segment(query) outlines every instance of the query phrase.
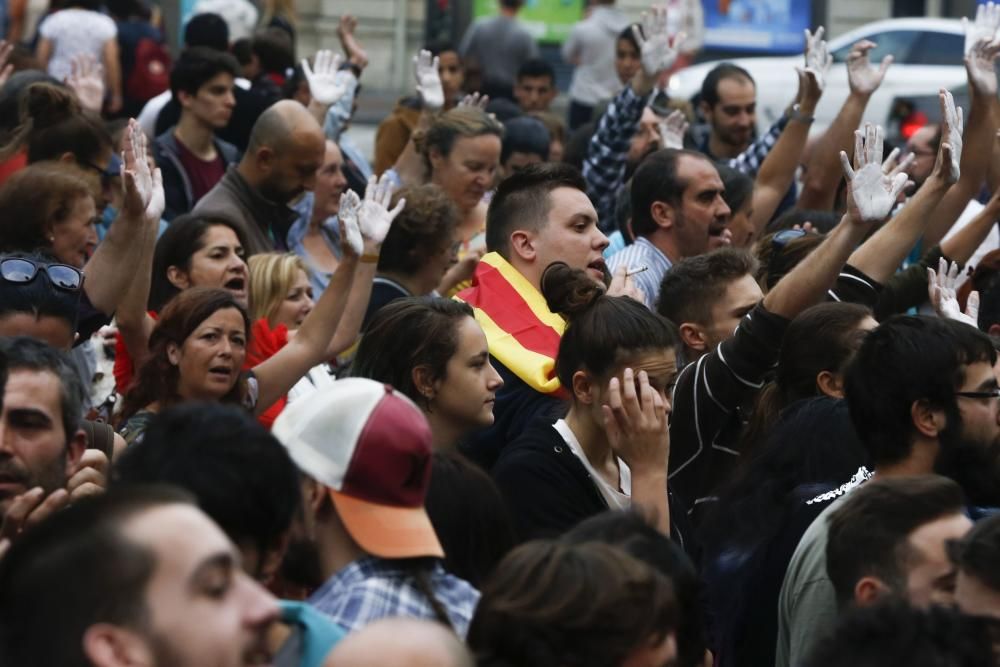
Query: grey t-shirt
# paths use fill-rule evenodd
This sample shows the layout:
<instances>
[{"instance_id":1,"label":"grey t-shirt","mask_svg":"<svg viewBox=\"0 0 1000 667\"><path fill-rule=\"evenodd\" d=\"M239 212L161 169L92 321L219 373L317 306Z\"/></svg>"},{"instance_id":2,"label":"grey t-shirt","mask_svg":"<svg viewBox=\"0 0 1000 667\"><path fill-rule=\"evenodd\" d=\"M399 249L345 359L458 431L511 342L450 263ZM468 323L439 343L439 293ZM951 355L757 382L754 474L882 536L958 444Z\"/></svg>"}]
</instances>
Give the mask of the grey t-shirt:
<instances>
[{"instance_id":1,"label":"grey t-shirt","mask_svg":"<svg viewBox=\"0 0 1000 667\"><path fill-rule=\"evenodd\" d=\"M537 44L525 27L515 19L501 15L475 21L468 29L461 42L460 51L462 57L475 59L481 70L483 82L494 82L510 86L514 85L518 69L527 60L537 57L538 53Z\"/></svg>"}]
</instances>

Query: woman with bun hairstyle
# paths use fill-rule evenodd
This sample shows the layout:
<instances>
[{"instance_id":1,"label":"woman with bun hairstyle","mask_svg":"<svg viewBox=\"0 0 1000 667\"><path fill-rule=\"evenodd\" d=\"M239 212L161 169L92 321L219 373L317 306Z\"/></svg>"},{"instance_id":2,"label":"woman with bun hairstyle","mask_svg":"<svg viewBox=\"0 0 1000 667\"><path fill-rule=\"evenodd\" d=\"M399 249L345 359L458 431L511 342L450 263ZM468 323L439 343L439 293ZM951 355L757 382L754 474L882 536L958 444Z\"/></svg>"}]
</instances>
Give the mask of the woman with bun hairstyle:
<instances>
[{"instance_id":1,"label":"woman with bun hairstyle","mask_svg":"<svg viewBox=\"0 0 1000 667\"><path fill-rule=\"evenodd\" d=\"M613 297L584 272L558 262L547 267L540 284L549 308L569 320L560 344L555 367L560 383L572 394L567 416L553 423L539 422L503 450L491 473L509 505L522 539L559 536L583 519L606 510L635 507L655 521L657 528L665 533L671 532L671 514L668 509L667 466L669 451L668 416L670 412L670 394L677 374L676 335L670 323L630 297Z\"/></svg>"}]
</instances>

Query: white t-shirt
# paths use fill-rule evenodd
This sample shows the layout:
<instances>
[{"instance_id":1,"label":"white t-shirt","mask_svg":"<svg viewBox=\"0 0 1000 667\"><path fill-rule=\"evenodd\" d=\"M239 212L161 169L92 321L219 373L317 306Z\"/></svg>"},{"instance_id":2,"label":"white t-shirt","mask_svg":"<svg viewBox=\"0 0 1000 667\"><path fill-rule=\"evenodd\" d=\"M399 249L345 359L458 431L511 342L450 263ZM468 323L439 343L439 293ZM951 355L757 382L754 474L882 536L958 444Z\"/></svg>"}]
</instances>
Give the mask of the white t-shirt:
<instances>
[{"instance_id":1,"label":"white t-shirt","mask_svg":"<svg viewBox=\"0 0 1000 667\"><path fill-rule=\"evenodd\" d=\"M71 74L71 60L74 56L89 53L101 63L104 43L117 37L117 28L113 19L98 12L74 8L59 11L45 18L39 27L39 35L52 43L53 51L47 67L48 74L61 81Z\"/></svg>"},{"instance_id":2,"label":"white t-shirt","mask_svg":"<svg viewBox=\"0 0 1000 667\"><path fill-rule=\"evenodd\" d=\"M619 488L614 487L592 467L575 435L563 418L554 423L553 427L562 437L573 453L581 462L595 483L599 492L612 510L624 510L631 507L631 474L628 465L618 457L617 461L619 470Z\"/></svg>"}]
</instances>

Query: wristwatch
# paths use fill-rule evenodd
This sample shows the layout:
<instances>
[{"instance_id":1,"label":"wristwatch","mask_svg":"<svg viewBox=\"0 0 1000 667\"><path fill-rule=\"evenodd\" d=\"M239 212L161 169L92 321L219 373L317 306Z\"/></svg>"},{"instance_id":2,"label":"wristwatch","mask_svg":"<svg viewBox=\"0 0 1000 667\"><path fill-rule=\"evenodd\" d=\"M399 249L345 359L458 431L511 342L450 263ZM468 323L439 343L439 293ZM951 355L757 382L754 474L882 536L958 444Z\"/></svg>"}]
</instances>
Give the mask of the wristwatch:
<instances>
[{"instance_id":1,"label":"wristwatch","mask_svg":"<svg viewBox=\"0 0 1000 667\"><path fill-rule=\"evenodd\" d=\"M810 115L806 115L801 112L800 105L796 103L792 107L789 116L789 120L799 121L806 124L811 124L815 119L815 117Z\"/></svg>"}]
</instances>

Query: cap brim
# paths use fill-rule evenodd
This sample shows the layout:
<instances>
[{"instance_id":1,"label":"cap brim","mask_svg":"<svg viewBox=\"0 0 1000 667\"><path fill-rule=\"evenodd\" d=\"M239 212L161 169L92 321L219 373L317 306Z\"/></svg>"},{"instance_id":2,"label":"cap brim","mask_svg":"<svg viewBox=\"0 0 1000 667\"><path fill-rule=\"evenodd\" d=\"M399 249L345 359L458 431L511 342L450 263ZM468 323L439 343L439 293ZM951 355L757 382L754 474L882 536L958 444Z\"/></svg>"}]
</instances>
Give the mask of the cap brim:
<instances>
[{"instance_id":1,"label":"cap brim","mask_svg":"<svg viewBox=\"0 0 1000 667\"><path fill-rule=\"evenodd\" d=\"M329 492L340 518L353 539L368 553L385 558L444 557L444 552L424 507L408 508L381 505L347 496L331 489Z\"/></svg>"}]
</instances>

